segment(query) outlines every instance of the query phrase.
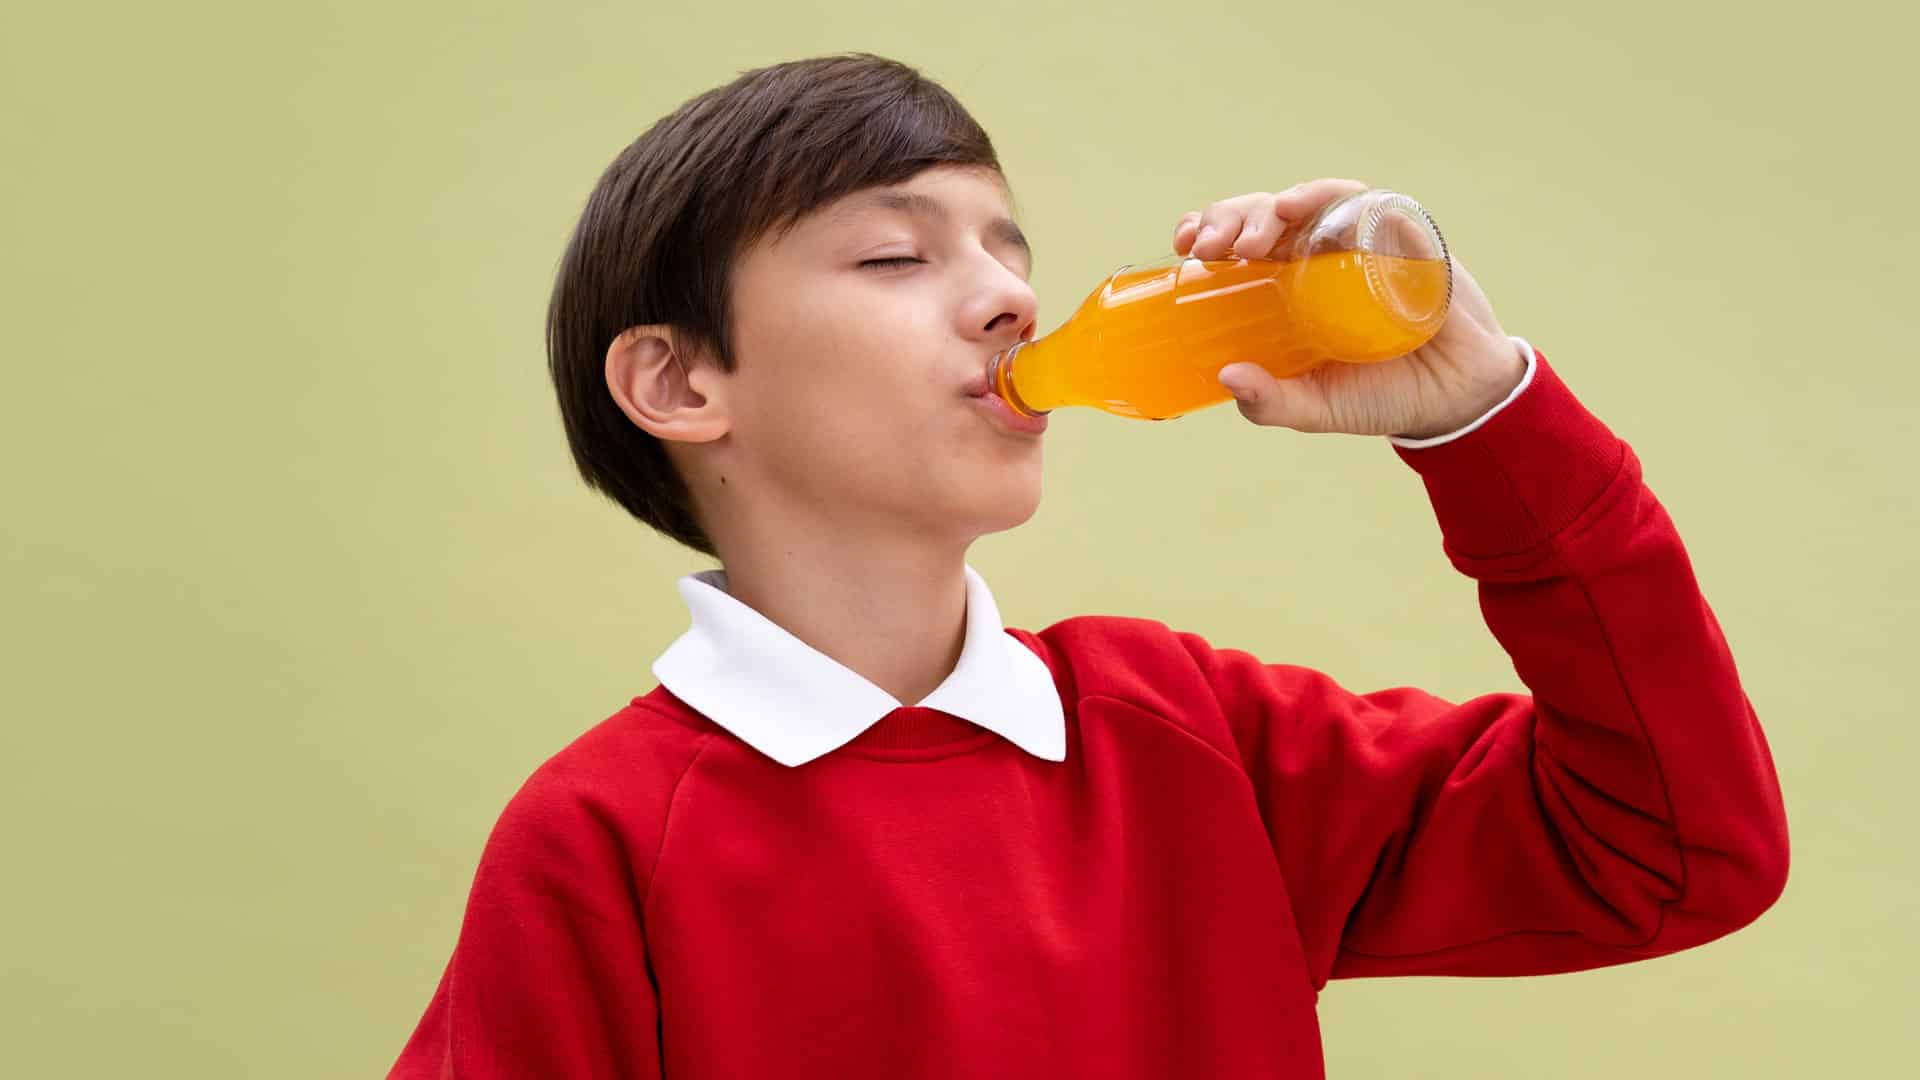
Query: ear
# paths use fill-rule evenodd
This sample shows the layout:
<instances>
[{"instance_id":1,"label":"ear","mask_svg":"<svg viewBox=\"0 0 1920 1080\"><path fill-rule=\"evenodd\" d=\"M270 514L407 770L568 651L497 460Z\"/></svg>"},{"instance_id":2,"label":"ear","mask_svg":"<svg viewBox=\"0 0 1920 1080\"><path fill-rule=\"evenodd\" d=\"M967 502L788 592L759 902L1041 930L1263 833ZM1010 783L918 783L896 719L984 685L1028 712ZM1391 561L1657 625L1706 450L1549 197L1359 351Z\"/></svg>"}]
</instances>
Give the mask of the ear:
<instances>
[{"instance_id":1,"label":"ear","mask_svg":"<svg viewBox=\"0 0 1920 1080\"><path fill-rule=\"evenodd\" d=\"M726 435L732 425L726 409L725 376L712 364L688 364L685 355L675 347L672 329L664 324L629 327L610 344L606 357L605 372L608 389L620 409L634 423L659 439L683 442L708 442Z\"/></svg>"}]
</instances>

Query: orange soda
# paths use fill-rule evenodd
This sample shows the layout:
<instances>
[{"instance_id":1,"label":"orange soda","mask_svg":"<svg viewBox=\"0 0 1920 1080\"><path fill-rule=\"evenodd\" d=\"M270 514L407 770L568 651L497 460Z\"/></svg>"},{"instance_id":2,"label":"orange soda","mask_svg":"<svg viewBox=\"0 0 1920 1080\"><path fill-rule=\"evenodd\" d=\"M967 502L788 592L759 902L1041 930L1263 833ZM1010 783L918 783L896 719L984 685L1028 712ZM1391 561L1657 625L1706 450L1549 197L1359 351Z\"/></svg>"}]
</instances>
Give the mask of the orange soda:
<instances>
[{"instance_id":1,"label":"orange soda","mask_svg":"<svg viewBox=\"0 0 1920 1080\"><path fill-rule=\"evenodd\" d=\"M989 386L1016 411L1032 414L1074 404L1136 419L1165 420L1233 398L1217 378L1218 370L1234 362L1253 362L1282 379L1327 363L1372 363L1403 356L1431 340L1445 320L1453 272L1444 241L1423 208L1402 194L1371 188L1329 203L1290 239L1284 235L1271 258L1203 260L1174 256L1141 266L1123 266L1095 289L1063 325L1038 340L1019 343L994 357L988 368Z\"/></svg>"}]
</instances>

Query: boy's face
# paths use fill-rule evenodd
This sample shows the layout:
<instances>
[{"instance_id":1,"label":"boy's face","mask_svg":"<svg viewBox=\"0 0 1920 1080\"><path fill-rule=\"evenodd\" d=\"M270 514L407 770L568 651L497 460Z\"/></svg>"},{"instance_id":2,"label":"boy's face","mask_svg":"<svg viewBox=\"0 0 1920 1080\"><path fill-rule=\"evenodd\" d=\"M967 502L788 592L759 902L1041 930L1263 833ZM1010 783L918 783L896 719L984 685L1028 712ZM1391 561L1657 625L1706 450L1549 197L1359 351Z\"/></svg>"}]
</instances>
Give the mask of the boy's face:
<instances>
[{"instance_id":1,"label":"boy's face","mask_svg":"<svg viewBox=\"0 0 1920 1080\"><path fill-rule=\"evenodd\" d=\"M999 427L970 395L992 354L1036 333L1037 301L1029 282L1030 256L1011 218L1004 181L993 171L936 166L899 185L861 191L811 213L777 242L765 238L734 263L733 296L737 369L730 377L708 370L709 406L720 410L727 437L711 442L704 472L728 477L706 489L723 519L826 527L851 539L897 537L948 545L1019 525L1036 511L1041 491L1042 437ZM925 198L926 203L889 206L888 194ZM755 500L775 501L761 514Z\"/></svg>"}]
</instances>

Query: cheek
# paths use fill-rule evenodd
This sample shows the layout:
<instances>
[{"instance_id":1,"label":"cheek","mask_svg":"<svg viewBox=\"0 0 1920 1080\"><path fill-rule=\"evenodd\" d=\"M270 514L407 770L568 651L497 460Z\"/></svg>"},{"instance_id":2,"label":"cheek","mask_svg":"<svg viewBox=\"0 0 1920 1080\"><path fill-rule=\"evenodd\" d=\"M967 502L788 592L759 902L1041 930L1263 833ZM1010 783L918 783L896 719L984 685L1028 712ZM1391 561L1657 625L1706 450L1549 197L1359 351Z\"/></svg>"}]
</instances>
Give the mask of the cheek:
<instances>
[{"instance_id":1,"label":"cheek","mask_svg":"<svg viewBox=\"0 0 1920 1080\"><path fill-rule=\"evenodd\" d=\"M741 441L771 470L813 487L859 476L868 487L924 484L929 469L943 470L967 454L967 443L990 434L958 389L967 372L954 369L954 352L922 313L903 302L888 304L868 290L794 290L740 318L738 330L742 366L753 372L739 389Z\"/></svg>"},{"instance_id":2,"label":"cheek","mask_svg":"<svg viewBox=\"0 0 1920 1080\"><path fill-rule=\"evenodd\" d=\"M907 310L882 310L870 301L853 305L844 297L820 297L820 303L803 311L792 307L741 337L743 357L756 366L752 409L763 423L785 414L804 413L813 420L842 427L847 435L862 429L878 436L895 425L934 436L939 426L951 427L956 406L965 404L958 387L966 372L954 370L950 347L944 354L940 340Z\"/></svg>"}]
</instances>

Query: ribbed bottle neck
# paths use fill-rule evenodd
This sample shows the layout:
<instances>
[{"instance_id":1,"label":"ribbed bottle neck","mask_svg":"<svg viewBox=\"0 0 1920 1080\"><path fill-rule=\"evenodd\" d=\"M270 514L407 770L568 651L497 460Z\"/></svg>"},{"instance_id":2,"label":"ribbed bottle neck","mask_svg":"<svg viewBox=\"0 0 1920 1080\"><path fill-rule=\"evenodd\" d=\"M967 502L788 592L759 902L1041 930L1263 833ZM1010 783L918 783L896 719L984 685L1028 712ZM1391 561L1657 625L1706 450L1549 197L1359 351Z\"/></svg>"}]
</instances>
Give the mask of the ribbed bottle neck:
<instances>
[{"instance_id":1,"label":"ribbed bottle neck","mask_svg":"<svg viewBox=\"0 0 1920 1080\"><path fill-rule=\"evenodd\" d=\"M1023 361L1030 366L1034 359L1034 349L1040 343L1036 341L1020 341L994 358L989 374L991 390L1017 410L1028 415L1034 415L1041 411L1022 397L1016 387L1015 378L1016 366Z\"/></svg>"}]
</instances>

